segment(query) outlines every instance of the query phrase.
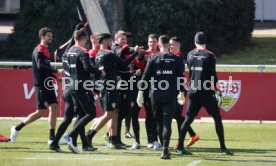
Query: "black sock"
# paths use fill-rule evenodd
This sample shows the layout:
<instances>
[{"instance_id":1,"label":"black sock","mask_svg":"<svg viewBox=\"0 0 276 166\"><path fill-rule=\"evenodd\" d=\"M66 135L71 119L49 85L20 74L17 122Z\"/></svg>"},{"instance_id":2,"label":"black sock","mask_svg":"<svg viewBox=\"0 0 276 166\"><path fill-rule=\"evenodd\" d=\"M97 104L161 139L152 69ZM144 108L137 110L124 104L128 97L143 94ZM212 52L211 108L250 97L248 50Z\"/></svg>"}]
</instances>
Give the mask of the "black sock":
<instances>
[{"instance_id":1,"label":"black sock","mask_svg":"<svg viewBox=\"0 0 276 166\"><path fill-rule=\"evenodd\" d=\"M163 147L163 153L167 154L169 152L168 147Z\"/></svg>"},{"instance_id":2,"label":"black sock","mask_svg":"<svg viewBox=\"0 0 276 166\"><path fill-rule=\"evenodd\" d=\"M19 131L26 125L22 122L16 126L15 129L17 131Z\"/></svg>"},{"instance_id":3,"label":"black sock","mask_svg":"<svg viewBox=\"0 0 276 166\"><path fill-rule=\"evenodd\" d=\"M72 144L77 147L77 137L71 137L72 139Z\"/></svg>"},{"instance_id":4,"label":"black sock","mask_svg":"<svg viewBox=\"0 0 276 166\"><path fill-rule=\"evenodd\" d=\"M49 129L50 133L49 138L49 140L54 140L55 136L55 129Z\"/></svg>"},{"instance_id":5,"label":"black sock","mask_svg":"<svg viewBox=\"0 0 276 166\"><path fill-rule=\"evenodd\" d=\"M117 143L117 136L110 136L109 139L110 137L109 141L110 139L110 143L115 144Z\"/></svg>"},{"instance_id":6,"label":"black sock","mask_svg":"<svg viewBox=\"0 0 276 166\"><path fill-rule=\"evenodd\" d=\"M87 133L87 137L90 139L92 139L97 132L96 130L89 130Z\"/></svg>"},{"instance_id":7,"label":"black sock","mask_svg":"<svg viewBox=\"0 0 276 166\"><path fill-rule=\"evenodd\" d=\"M183 142L178 142L178 148L180 149L184 148L184 146Z\"/></svg>"}]
</instances>

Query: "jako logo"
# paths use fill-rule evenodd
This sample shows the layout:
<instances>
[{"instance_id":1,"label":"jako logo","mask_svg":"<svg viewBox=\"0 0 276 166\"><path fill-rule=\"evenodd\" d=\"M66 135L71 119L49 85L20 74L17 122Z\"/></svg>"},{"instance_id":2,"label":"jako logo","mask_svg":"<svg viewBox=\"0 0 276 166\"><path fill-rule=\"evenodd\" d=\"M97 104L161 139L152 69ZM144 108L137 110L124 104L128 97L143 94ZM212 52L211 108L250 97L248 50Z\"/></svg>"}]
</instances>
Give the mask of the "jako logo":
<instances>
[{"instance_id":1,"label":"jako logo","mask_svg":"<svg viewBox=\"0 0 276 166\"><path fill-rule=\"evenodd\" d=\"M173 71L171 70L165 70L161 73L164 74L173 74Z\"/></svg>"},{"instance_id":2,"label":"jako logo","mask_svg":"<svg viewBox=\"0 0 276 166\"><path fill-rule=\"evenodd\" d=\"M162 75L173 74L173 71L171 70L166 70L160 71L162 70L157 70L156 74L159 75L164 74Z\"/></svg>"}]
</instances>

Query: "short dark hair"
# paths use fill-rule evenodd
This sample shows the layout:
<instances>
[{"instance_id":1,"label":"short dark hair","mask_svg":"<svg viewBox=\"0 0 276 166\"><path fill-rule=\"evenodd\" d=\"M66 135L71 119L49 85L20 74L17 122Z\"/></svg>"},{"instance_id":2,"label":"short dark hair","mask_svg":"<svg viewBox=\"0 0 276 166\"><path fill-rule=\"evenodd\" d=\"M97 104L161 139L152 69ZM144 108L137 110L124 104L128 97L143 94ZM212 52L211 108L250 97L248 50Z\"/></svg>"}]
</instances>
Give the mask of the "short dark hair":
<instances>
[{"instance_id":1,"label":"short dark hair","mask_svg":"<svg viewBox=\"0 0 276 166\"><path fill-rule=\"evenodd\" d=\"M197 32L194 38L195 43L198 44L203 45L201 44L206 44L207 42L207 37L205 33L203 32Z\"/></svg>"},{"instance_id":2,"label":"short dark hair","mask_svg":"<svg viewBox=\"0 0 276 166\"><path fill-rule=\"evenodd\" d=\"M119 38L121 36L126 36L127 38L127 33L126 32L122 30L118 30L115 34L115 39Z\"/></svg>"},{"instance_id":3,"label":"short dark hair","mask_svg":"<svg viewBox=\"0 0 276 166\"><path fill-rule=\"evenodd\" d=\"M169 39L172 41L177 42L181 44L181 39L178 37L176 36Z\"/></svg>"},{"instance_id":4,"label":"short dark hair","mask_svg":"<svg viewBox=\"0 0 276 166\"><path fill-rule=\"evenodd\" d=\"M159 38L159 42L161 42L161 44L166 45L164 44L169 44L169 40L170 40L168 36L166 35L161 35Z\"/></svg>"},{"instance_id":5,"label":"short dark hair","mask_svg":"<svg viewBox=\"0 0 276 166\"><path fill-rule=\"evenodd\" d=\"M76 30L74 33L74 40L78 41L84 38L87 38L88 35L87 34L84 30Z\"/></svg>"},{"instance_id":6,"label":"short dark hair","mask_svg":"<svg viewBox=\"0 0 276 166\"><path fill-rule=\"evenodd\" d=\"M158 40L158 35L156 34L149 34L148 38L150 38Z\"/></svg>"},{"instance_id":7,"label":"short dark hair","mask_svg":"<svg viewBox=\"0 0 276 166\"><path fill-rule=\"evenodd\" d=\"M39 35L38 33L39 37L40 39L42 35L43 36L44 36L48 33L52 33L52 29L48 27L44 27L39 30Z\"/></svg>"},{"instance_id":8,"label":"short dark hair","mask_svg":"<svg viewBox=\"0 0 276 166\"><path fill-rule=\"evenodd\" d=\"M113 37L108 33L102 33L98 35L98 40L101 45L105 39L110 39Z\"/></svg>"}]
</instances>

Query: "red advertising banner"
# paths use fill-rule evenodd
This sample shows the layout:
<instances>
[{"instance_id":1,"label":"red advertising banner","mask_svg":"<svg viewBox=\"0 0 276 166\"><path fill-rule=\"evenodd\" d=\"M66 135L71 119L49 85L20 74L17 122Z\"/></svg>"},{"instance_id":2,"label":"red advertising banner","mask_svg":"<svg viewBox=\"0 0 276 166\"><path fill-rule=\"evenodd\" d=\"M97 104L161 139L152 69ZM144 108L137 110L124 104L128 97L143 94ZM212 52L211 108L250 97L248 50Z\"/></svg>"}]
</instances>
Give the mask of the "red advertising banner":
<instances>
[{"instance_id":1,"label":"red advertising banner","mask_svg":"<svg viewBox=\"0 0 276 166\"><path fill-rule=\"evenodd\" d=\"M221 108L221 112L223 119L236 120L276 120L276 109L274 102L276 103L276 73L231 72L219 72L218 76L220 80L220 86L222 90L224 103ZM2 69L0 71L0 105L1 103L0 117L24 117L35 111L35 96L33 84L32 74L31 70L24 70ZM56 91L58 96L59 108L59 116L63 116L64 103L61 97L62 90L58 84ZM208 115L203 108L197 118L204 117L208 117ZM102 115L102 111L97 101L97 116ZM145 113L143 108L140 112L140 118L145 118ZM184 115L187 107L187 102L184 107Z\"/></svg>"}]
</instances>

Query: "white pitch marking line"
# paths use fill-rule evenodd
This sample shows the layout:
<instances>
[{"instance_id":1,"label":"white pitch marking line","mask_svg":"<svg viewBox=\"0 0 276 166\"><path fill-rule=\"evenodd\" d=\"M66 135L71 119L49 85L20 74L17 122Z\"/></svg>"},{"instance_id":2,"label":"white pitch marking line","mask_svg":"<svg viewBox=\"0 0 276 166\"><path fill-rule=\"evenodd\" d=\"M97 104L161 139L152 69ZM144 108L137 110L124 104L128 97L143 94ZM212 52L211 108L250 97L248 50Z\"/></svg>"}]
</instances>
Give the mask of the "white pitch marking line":
<instances>
[{"instance_id":1,"label":"white pitch marking line","mask_svg":"<svg viewBox=\"0 0 276 166\"><path fill-rule=\"evenodd\" d=\"M186 166L195 166L201 163L203 161L199 160L195 160L193 161Z\"/></svg>"}]
</instances>

